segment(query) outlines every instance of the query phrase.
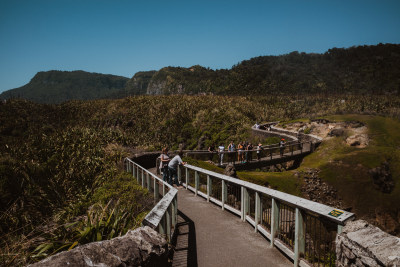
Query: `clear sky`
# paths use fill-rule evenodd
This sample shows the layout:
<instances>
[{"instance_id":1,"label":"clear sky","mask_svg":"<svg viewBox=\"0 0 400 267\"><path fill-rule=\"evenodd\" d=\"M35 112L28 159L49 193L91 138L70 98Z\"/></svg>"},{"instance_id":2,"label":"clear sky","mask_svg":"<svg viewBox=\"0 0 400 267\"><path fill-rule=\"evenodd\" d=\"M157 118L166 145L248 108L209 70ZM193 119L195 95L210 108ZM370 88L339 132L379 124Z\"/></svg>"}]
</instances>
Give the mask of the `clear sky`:
<instances>
[{"instance_id":1,"label":"clear sky","mask_svg":"<svg viewBox=\"0 0 400 267\"><path fill-rule=\"evenodd\" d=\"M79 70L132 77L137 71L156 70L166 66L176 66L189 67L197 64L214 69L229 68L243 60L264 55L282 55L293 51L322 53L333 47L348 47L360 45L374 45L380 43L400 43L400 0L266 0L262 1L250 0L239 1L233 0L220 1L216 0L179 1L173 0L0 0L0 92L24 85L39 71L58 70Z\"/></svg>"}]
</instances>

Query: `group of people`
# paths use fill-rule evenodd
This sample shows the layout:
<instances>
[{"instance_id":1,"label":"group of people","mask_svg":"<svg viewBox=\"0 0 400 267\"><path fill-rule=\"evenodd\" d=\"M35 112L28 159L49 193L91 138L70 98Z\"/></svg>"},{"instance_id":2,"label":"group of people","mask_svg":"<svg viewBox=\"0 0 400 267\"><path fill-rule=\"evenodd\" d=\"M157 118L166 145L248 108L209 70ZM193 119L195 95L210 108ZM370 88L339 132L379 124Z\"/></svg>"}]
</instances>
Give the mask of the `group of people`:
<instances>
[{"instance_id":1,"label":"group of people","mask_svg":"<svg viewBox=\"0 0 400 267\"><path fill-rule=\"evenodd\" d=\"M181 165L185 165L187 163L182 161L182 156L183 154L181 150L176 156L175 156L171 159L168 154L168 147L167 149L166 147L162 149L162 154L160 155L160 159L161 159L159 168L163 176L163 181L168 182L171 186L176 185L177 187L181 187L180 182L179 180L178 182L178 167L181 163Z\"/></svg>"},{"instance_id":2,"label":"group of people","mask_svg":"<svg viewBox=\"0 0 400 267\"><path fill-rule=\"evenodd\" d=\"M228 146L226 151L223 142L218 147L216 152L215 145L211 145L208 147L208 151L213 153L218 152L219 165L223 164L224 153L228 152L228 157L228 162L235 162L235 153L229 153L230 152L237 152L237 161L242 163L246 163L252 160L252 153L254 150L254 145L250 142L240 142L236 147L235 143L231 141ZM184 165L187 163L182 161L182 156L183 154L181 150L176 156L171 159L168 154L168 148L164 147L160 156L160 164L159 168L163 176L163 180L171 185L175 185L180 187L180 183L178 180L178 173L177 173L179 164ZM260 142L255 149L258 161L261 161L263 148ZM286 146L285 139L281 138L279 145L281 158L283 156L285 147ZM210 154L210 160L212 160L213 154Z\"/></svg>"},{"instance_id":3,"label":"group of people","mask_svg":"<svg viewBox=\"0 0 400 267\"><path fill-rule=\"evenodd\" d=\"M238 144L237 147L233 141L232 140L225 151L225 147L223 143L221 143L217 150L219 158L219 164L222 165L223 163L224 154L227 152L237 152L237 161L244 163L248 162L252 160L252 152L254 151L254 147L252 143L243 141ZM257 160L261 160L263 147L261 143L260 143L256 146L255 150L257 155ZM230 162L234 162L235 160L235 154L233 153L228 153L228 161ZM215 145L211 145L208 149L209 152L216 152L215 149ZM210 156L210 161L212 158L212 153Z\"/></svg>"}]
</instances>

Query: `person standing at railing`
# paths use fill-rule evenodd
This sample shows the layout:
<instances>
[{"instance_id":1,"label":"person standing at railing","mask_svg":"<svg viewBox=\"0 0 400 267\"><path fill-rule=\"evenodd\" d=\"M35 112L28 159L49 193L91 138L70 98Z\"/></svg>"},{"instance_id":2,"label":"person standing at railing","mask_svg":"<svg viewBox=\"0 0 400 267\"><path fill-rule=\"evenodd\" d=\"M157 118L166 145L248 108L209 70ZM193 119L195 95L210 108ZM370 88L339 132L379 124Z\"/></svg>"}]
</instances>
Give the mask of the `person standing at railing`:
<instances>
[{"instance_id":1,"label":"person standing at railing","mask_svg":"<svg viewBox=\"0 0 400 267\"><path fill-rule=\"evenodd\" d=\"M163 175L163 181L168 182L169 182L169 177L168 164L170 160L169 156L168 155L168 148L166 147L162 149L162 153L160 156L160 161L161 159L160 166L160 171Z\"/></svg>"},{"instance_id":2,"label":"person standing at railing","mask_svg":"<svg viewBox=\"0 0 400 267\"><path fill-rule=\"evenodd\" d=\"M219 158L219 164L222 165L223 163L224 152L225 148L223 144L222 142L218 148Z\"/></svg>"},{"instance_id":3,"label":"person standing at railing","mask_svg":"<svg viewBox=\"0 0 400 267\"><path fill-rule=\"evenodd\" d=\"M258 161L260 161L262 156L262 153L261 153L263 149L262 146L262 145L263 144L259 143L256 150L257 150L256 154L257 152L257 157Z\"/></svg>"},{"instance_id":4,"label":"person standing at railing","mask_svg":"<svg viewBox=\"0 0 400 267\"><path fill-rule=\"evenodd\" d=\"M215 144L211 144L208 148L208 150L210 153L209 160L211 161L213 160L213 156L215 151Z\"/></svg>"},{"instance_id":5,"label":"person standing at railing","mask_svg":"<svg viewBox=\"0 0 400 267\"><path fill-rule=\"evenodd\" d=\"M286 142L285 144L285 140L286 139L282 138L279 144L280 151L280 155L282 158L284 153Z\"/></svg>"},{"instance_id":6,"label":"person standing at railing","mask_svg":"<svg viewBox=\"0 0 400 267\"><path fill-rule=\"evenodd\" d=\"M242 163L243 163L243 147L244 149L243 144L241 141L238 145L238 161Z\"/></svg>"},{"instance_id":7,"label":"person standing at railing","mask_svg":"<svg viewBox=\"0 0 400 267\"><path fill-rule=\"evenodd\" d=\"M173 185L174 183L178 188L180 185L178 179L178 175L177 171L179 164L184 165L187 163L185 162L183 162L181 158L183 154L183 152L181 151L179 151L178 155L177 155L168 163L169 179L169 184Z\"/></svg>"},{"instance_id":8,"label":"person standing at railing","mask_svg":"<svg viewBox=\"0 0 400 267\"><path fill-rule=\"evenodd\" d=\"M231 141L231 142L228 146L228 151L230 152L229 155L230 162L234 162L235 155L234 153L236 149L236 147L233 141Z\"/></svg>"},{"instance_id":9,"label":"person standing at railing","mask_svg":"<svg viewBox=\"0 0 400 267\"><path fill-rule=\"evenodd\" d=\"M246 151L247 149L246 156L246 161L248 162L252 160L252 156L253 146L251 142L248 144Z\"/></svg>"}]
</instances>

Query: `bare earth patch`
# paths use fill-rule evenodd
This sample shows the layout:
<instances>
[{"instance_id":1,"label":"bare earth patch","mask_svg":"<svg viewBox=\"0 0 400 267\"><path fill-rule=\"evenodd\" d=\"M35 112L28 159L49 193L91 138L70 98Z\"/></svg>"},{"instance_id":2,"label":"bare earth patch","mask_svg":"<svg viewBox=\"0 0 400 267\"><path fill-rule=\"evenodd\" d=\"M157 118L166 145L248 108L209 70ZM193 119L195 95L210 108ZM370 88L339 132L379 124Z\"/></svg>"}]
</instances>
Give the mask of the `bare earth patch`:
<instances>
[{"instance_id":1,"label":"bare earth patch","mask_svg":"<svg viewBox=\"0 0 400 267\"><path fill-rule=\"evenodd\" d=\"M296 131L300 133L312 134L325 139L329 139L335 136L347 136L346 141L347 145L356 147L360 148L364 148L369 145L368 128L362 123L357 121L337 122L331 122L324 119L320 119L309 122L297 122L285 124L285 129L287 130Z\"/></svg>"}]
</instances>

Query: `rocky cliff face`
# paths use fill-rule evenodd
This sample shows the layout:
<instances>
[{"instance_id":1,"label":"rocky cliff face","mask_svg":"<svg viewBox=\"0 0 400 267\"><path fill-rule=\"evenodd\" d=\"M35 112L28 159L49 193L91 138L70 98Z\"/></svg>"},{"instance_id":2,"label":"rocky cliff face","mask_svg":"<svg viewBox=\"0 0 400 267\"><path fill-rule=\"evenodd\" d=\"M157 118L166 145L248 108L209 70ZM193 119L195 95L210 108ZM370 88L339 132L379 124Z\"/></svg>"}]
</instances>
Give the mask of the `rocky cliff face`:
<instances>
[{"instance_id":1,"label":"rocky cliff face","mask_svg":"<svg viewBox=\"0 0 400 267\"><path fill-rule=\"evenodd\" d=\"M400 238L388 234L362 220L359 220L347 223L347 225L343 228L343 232L337 236L336 242L337 266L341 267L348 266L400 266Z\"/></svg>"},{"instance_id":2,"label":"rocky cliff face","mask_svg":"<svg viewBox=\"0 0 400 267\"><path fill-rule=\"evenodd\" d=\"M43 261L30 265L32 267L70 266L105 266L109 267L126 266L149 266L160 267L168 265L168 246L166 240L158 233L149 227L145 226L128 232L126 235L109 240L90 243L76 248L69 251L65 251L45 259Z\"/></svg>"},{"instance_id":3,"label":"rocky cliff face","mask_svg":"<svg viewBox=\"0 0 400 267\"><path fill-rule=\"evenodd\" d=\"M155 81L151 80L147 88L146 94L151 95L159 95L164 93L164 89L166 86L166 81Z\"/></svg>"}]
</instances>

